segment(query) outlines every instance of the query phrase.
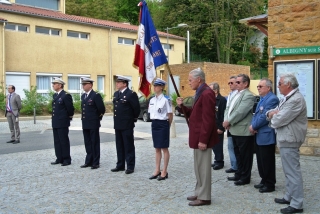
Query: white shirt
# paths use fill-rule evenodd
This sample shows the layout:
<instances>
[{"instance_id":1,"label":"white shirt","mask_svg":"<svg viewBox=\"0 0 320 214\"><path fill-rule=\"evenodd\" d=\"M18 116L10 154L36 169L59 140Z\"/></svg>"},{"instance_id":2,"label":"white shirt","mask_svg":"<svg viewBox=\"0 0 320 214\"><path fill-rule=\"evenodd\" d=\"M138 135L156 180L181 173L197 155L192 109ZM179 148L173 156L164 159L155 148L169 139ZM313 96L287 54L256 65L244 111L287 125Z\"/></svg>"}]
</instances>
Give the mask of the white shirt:
<instances>
[{"instance_id":1,"label":"white shirt","mask_svg":"<svg viewBox=\"0 0 320 214\"><path fill-rule=\"evenodd\" d=\"M148 113L150 113L150 119L164 120L168 120L168 113L172 113L172 108L171 101L170 101L162 94L159 95L154 97L150 100L148 109Z\"/></svg>"},{"instance_id":2,"label":"white shirt","mask_svg":"<svg viewBox=\"0 0 320 214\"><path fill-rule=\"evenodd\" d=\"M231 100L234 96L235 95L237 94L238 90L234 90L230 92L227 99L227 106L229 106Z\"/></svg>"},{"instance_id":3,"label":"white shirt","mask_svg":"<svg viewBox=\"0 0 320 214\"><path fill-rule=\"evenodd\" d=\"M235 94L230 101L230 105L228 111L228 117L230 117L231 110L232 110L235 103L240 96L241 94L245 89L244 89L240 91L236 91L238 92L236 93Z\"/></svg>"}]
</instances>

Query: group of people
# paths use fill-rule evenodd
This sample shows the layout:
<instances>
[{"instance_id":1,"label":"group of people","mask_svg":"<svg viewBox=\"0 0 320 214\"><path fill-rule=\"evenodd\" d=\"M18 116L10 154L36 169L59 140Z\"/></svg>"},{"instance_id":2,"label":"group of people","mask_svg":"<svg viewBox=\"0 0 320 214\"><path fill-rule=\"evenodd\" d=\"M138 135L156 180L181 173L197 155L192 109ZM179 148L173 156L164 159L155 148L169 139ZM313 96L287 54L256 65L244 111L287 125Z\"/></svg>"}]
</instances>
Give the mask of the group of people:
<instances>
[{"instance_id":1,"label":"group of people","mask_svg":"<svg viewBox=\"0 0 320 214\"><path fill-rule=\"evenodd\" d=\"M275 198L276 203L290 205L282 209L280 213L298 213L303 212L303 185L299 159L299 149L304 141L307 130L307 116L306 103L298 88L299 84L294 74L285 74L280 77L278 84L279 91L285 97L279 100L273 92L272 81L266 78L261 79L257 87L260 97L260 101L252 112L255 96L249 91L250 81L249 75L243 74L230 77L228 84L231 90L226 100L220 93L220 85L215 82L207 85L205 81L205 74L202 69L198 68L191 71L188 78L191 89L196 91L192 108L183 105L183 98L179 97L175 100L189 122L189 147L194 150L194 167L196 179L196 183L194 195L187 197L190 206L211 205L211 180L212 170L218 170L224 168L223 142L225 130L227 131L228 143L228 149L231 167L226 172L235 174L226 178L237 186L250 184L254 150L256 155L258 169L261 180L259 184L254 185L260 193L271 192L275 190L276 177L275 164L275 143L278 146L286 179L286 192L283 198ZM129 79L118 74L116 82L116 91L113 98L114 124L117 155L116 167L110 170L114 172L125 171L126 175L134 172L135 164L134 127L140 112L140 107L137 94L128 88ZM155 149L155 168L150 179L164 180L168 178L170 127L173 117L171 100L163 92L166 82L158 77L154 82L154 97L150 100L148 110L150 114L153 144ZM84 92L81 98L81 117L86 155L84 163L80 168L87 168L96 169L100 167L100 122L105 112L105 105L100 94L92 90L94 81L89 78L82 78L81 82ZM56 160L50 164L56 165L67 166L71 164L69 133L69 126L74 114L74 109L72 96L64 90L65 81L57 77L52 83L54 92L52 104L52 123ZM15 87L10 84L6 101L6 116L8 120L11 133L11 140L7 143L19 143L20 133L18 119L21 106L21 99L15 92ZM161 160L163 156L163 166L161 171ZM212 164L212 151L214 155L214 161Z\"/></svg>"},{"instance_id":2,"label":"group of people","mask_svg":"<svg viewBox=\"0 0 320 214\"><path fill-rule=\"evenodd\" d=\"M261 79L257 88L261 99L254 110L255 96L249 91L250 79L248 75L242 74L230 77L228 84L232 90L226 99L221 96L218 83L212 83L208 85L205 82L205 74L199 67L191 71L188 78L191 89L196 90L193 106L187 107L183 105L183 98L177 97L177 105L186 113L185 115L189 121L189 145L194 151L194 169L197 182L196 183L194 195L187 197L190 206L211 205L211 166L215 171L224 167L223 150L223 134L227 130L228 146L231 168L225 172L235 174L226 178L238 186L250 184L254 150L256 155L258 169L261 180L259 184L253 185L262 193L275 191L276 176L275 157L275 144L279 147L282 165L286 180L286 188L283 198L275 198L275 203L290 205L280 210L281 213L303 213L303 183L299 160L300 158L299 149L305 139L307 130L307 114L306 103L298 88L299 85L296 78L293 74L285 74L280 77L278 84L279 91L284 97L279 101L278 97L273 93L272 81L266 78ZM212 164L211 147L216 159Z\"/></svg>"}]
</instances>

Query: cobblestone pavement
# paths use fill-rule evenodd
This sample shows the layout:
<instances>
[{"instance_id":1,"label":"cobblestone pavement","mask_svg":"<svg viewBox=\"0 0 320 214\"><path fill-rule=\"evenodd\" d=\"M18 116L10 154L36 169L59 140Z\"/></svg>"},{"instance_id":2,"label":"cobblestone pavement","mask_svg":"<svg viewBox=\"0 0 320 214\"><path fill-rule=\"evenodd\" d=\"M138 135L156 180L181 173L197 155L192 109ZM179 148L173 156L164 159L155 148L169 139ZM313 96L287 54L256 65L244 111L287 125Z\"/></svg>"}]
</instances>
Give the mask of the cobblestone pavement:
<instances>
[{"instance_id":1,"label":"cobblestone pavement","mask_svg":"<svg viewBox=\"0 0 320 214\"><path fill-rule=\"evenodd\" d=\"M135 142L136 148L136 168L133 174L127 175L123 172L110 172L111 168L115 167L116 159L116 150L114 142L105 143L101 138L101 168L95 170L79 168L84 163L85 151L84 146L75 146L71 147L72 165L65 167L58 165L51 166L50 162L54 160L54 150L41 150L0 155L0 213L140 213L279 213L279 210L285 206L274 203L274 197L283 197L284 189L284 176L279 155L276 156L277 168L277 178L276 191L271 193L260 193L252 186L260 182L255 160L253 166L251 184L239 187L226 179L228 175L223 171L230 167L227 149L225 144L225 166L222 170L212 171L212 202L211 206L193 207L188 206L187 196L192 195L195 184L195 178L193 170L193 155L192 150L188 148L188 130L185 124L176 120L177 137L171 139L170 146L171 156L168 171L170 176L166 181L148 180L154 169L154 150L150 133L150 123L138 122L135 129L143 139ZM304 213L320 213L320 182L319 173L320 157L301 156L301 166L303 175L305 195ZM39 130L50 128L50 120L43 120L34 125L32 121L21 121L22 132ZM112 117L105 117L102 125L104 132L112 130ZM8 129L6 122L0 122L0 134L9 133L3 129ZM71 128L76 129L81 128L80 119L74 119Z\"/></svg>"}]
</instances>

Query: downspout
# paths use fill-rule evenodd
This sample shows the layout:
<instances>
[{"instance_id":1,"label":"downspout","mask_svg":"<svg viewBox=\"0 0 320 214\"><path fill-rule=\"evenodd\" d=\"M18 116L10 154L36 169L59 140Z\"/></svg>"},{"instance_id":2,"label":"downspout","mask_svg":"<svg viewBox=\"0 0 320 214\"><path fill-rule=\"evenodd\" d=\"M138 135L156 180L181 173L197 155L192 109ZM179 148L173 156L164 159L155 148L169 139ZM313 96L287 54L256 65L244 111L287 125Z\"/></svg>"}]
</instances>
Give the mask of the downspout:
<instances>
[{"instance_id":1,"label":"downspout","mask_svg":"<svg viewBox=\"0 0 320 214\"><path fill-rule=\"evenodd\" d=\"M4 88L3 89L5 92L5 84L4 86L5 82L5 37L4 39L5 34L4 36L5 26L6 22L4 20L2 27L2 45L3 43L2 48L2 58L3 56L2 63L2 82L1 82Z\"/></svg>"},{"instance_id":2,"label":"downspout","mask_svg":"<svg viewBox=\"0 0 320 214\"><path fill-rule=\"evenodd\" d=\"M110 102L112 99L112 95L113 95L112 93L113 89L112 91L113 86L112 71L112 51L111 40L112 42L111 36L112 28L110 28L109 33L109 90Z\"/></svg>"}]
</instances>

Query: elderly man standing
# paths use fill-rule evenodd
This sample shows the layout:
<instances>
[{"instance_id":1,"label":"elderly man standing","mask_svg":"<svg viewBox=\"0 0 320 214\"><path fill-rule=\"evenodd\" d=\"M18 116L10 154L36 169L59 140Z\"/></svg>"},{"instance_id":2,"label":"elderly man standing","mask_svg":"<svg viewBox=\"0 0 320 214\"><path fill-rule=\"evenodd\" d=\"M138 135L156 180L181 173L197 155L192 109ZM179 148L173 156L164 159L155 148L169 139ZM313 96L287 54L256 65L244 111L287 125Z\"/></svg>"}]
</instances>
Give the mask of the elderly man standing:
<instances>
[{"instance_id":1,"label":"elderly man standing","mask_svg":"<svg viewBox=\"0 0 320 214\"><path fill-rule=\"evenodd\" d=\"M244 74L238 74L236 83L238 92L232 99L227 107L225 111L223 126L230 131L233 141L235 154L237 161L238 169L235 173L234 177L228 177L228 180L233 181L235 185L245 185L250 183L253 158L254 139L251 133L250 134L249 128L252 118L252 107L254 104L254 97L249 90L250 83L250 79L248 75Z\"/></svg>"},{"instance_id":2,"label":"elderly man standing","mask_svg":"<svg viewBox=\"0 0 320 214\"><path fill-rule=\"evenodd\" d=\"M216 119L217 131L219 139L219 142L212 149L215 156L215 160L213 164L212 165L213 170L218 170L223 168L224 166L224 158L223 147L224 133L225 129L222 125L224 120L224 112L226 108L226 105L227 101L220 93L220 87L218 83L214 82L208 85L215 93L216 99L216 103L214 111L215 111Z\"/></svg>"},{"instance_id":3,"label":"elderly man standing","mask_svg":"<svg viewBox=\"0 0 320 214\"><path fill-rule=\"evenodd\" d=\"M20 143L20 137L19 118L19 113L22 107L21 103L21 99L19 95L15 93L15 86L11 85L9 85L7 89L8 89L8 93L9 93L6 98L6 106L5 117L7 117L7 120L9 124L9 128L11 133L11 139L6 143L11 143L15 144Z\"/></svg>"},{"instance_id":4,"label":"elderly man standing","mask_svg":"<svg viewBox=\"0 0 320 214\"><path fill-rule=\"evenodd\" d=\"M298 88L299 84L296 78L293 74L285 74L279 77L278 87L280 92L284 97L276 108L267 112L266 114L270 122L271 127L275 129L276 133L277 145L280 151L282 165L286 180L286 192L283 198L275 198L275 202L281 204L287 204L291 205L286 208L280 209L281 213L299 213L303 212L303 182L300 165L300 157L299 150L305 139L307 131L307 112L306 103L302 94L300 93Z\"/></svg>"},{"instance_id":5,"label":"elderly man standing","mask_svg":"<svg viewBox=\"0 0 320 214\"><path fill-rule=\"evenodd\" d=\"M260 96L260 100L256 108L255 113L251 122L251 126L249 128L250 132L256 137L256 156L258 169L261 179L260 183L253 186L258 189L260 193L271 192L275 190L276 177L275 158L275 146L276 140L275 133L274 129L268 126L269 122L266 120L266 116L265 114L268 110L273 109L279 104L279 100L276 95L272 94L272 81L266 78L262 78L257 87Z\"/></svg>"},{"instance_id":6,"label":"elderly man standing","mask_svg":"<svg viewBox=\"0 0 320 214\"><path fill-rule=\"evenodd\" d=\"M194 195L186 198L191 201L188 205L192 206L211 205L211 160L212 162L211 148L218 143L218 139L216 123L215 111L211 108L216 105L216 101L215 94L205 82L205 73L199 68L190 71L188 81L191 89L196 91L193 107L189 108L183 105L183 99L179 97L177 99L177 103L180 108L183 108L189 121L189 144L190 148L194 149L194 167L197 183L196 181L195 193Z\"/></svg>"}]
</instances>

